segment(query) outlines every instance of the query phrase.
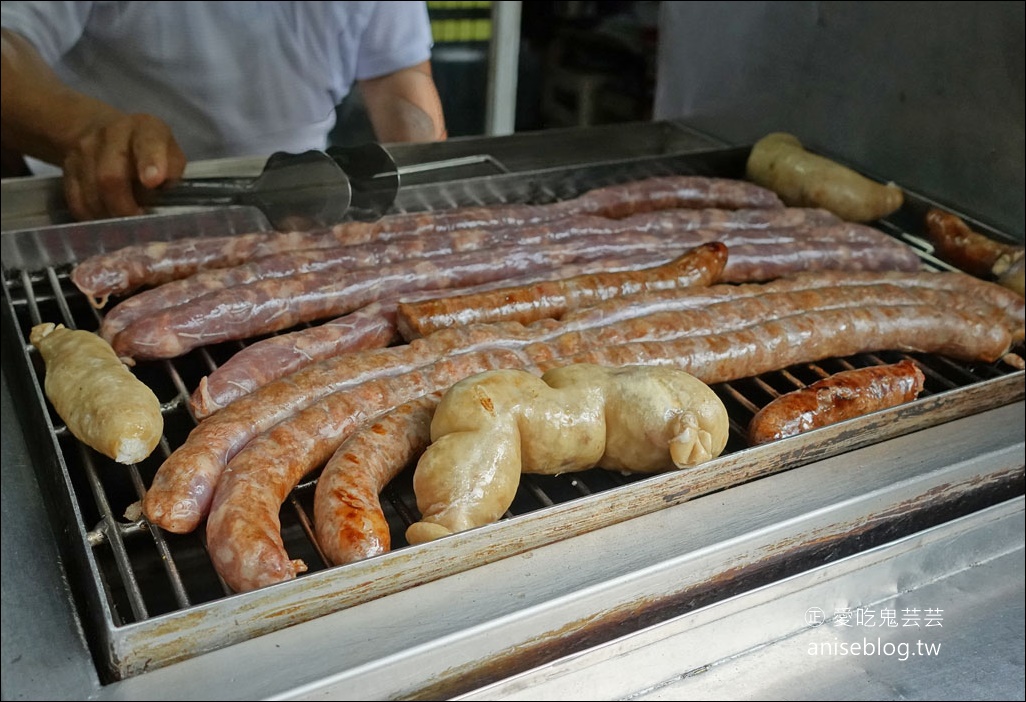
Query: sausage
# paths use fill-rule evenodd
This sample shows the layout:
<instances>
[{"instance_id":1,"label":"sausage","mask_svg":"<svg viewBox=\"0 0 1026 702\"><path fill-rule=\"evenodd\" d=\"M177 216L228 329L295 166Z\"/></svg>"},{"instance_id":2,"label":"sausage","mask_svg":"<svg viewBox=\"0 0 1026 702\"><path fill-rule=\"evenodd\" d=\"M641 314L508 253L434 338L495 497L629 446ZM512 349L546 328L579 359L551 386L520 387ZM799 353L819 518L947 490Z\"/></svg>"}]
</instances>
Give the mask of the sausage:
<instances>
[{"instance_id":1,"label":"sausage","mask_svg":"<svg viewBox=\"0 0 1026 702\"><path fill-rule=\"evenodd\" d=\"M318 361L343 353L386 346L397 336L395 317L398 301L392 300L377 302L324 324L261 340L241 350L201 380L190 398L190 406L197 419L205 418L242 396L272 381L290 374ZM512 280L527 282L575 275L600 270L628 270L638 266L632 257L620 259L604 259L582 264L571 264L542 274L497 281L450 292L490 289L507 284ZM437 295L437 291L423 291L403 296L404 300L426 299Z\"/></svg>"},{"instance_id":2,"label":"sausage","mask_svg":"<svg viewBox=\"0 0 1026 702\"><path fill-rule=\"evenodd\" d=\"M131 464L140 462L151 454L163 434L163 420L160 403L153 391L125 367L108 344L95 334L82 330L69 330L61 324L43 323L33 327L30 332L30 342L39 352L45 363L46 372L44 384L46 395L71 433L82 442L120 463Z\"/></svg>"},{"instance_id":3,"label":"sausage","mask_svg":"<svg viewBox=\"0 0 1026 702\"><path fill-rule=\"evenodd\" d=\"M546 317L558 319L568 310L615 297L623 297L646 291L671 288L710 285L718 279L727 261L727 248L722 242L712 242L691 249L677 258L656 267L630 271L594 273L524 286L500 288L496 290L451 297L441 297L418 302L402 302L398 305L397 326L402 337L408 340L451 326L504 320L528 323Z\"/></svg>"},{"instance_id":4,"label":"sausage","mask_svg":"<svg viewBox=\"0 0 1026 702\"><path fill-rule=\"evenodd\" d=\"M843 371L774 399L756 413L749 423L747 437L750 445L756 445L797 435L815 429L909 402L917 398L924 388L925 376L916 364L909 359L894 364Z\"/></svg>"},{"instance_id":5,"label":"sausage","mask_svg":"<svg viewBox=\"0 0 1026 702\"><path fill-rule=\"evenodd\" d=\"M553 338L540 340L549 353L561 357L604 346L647 341L667 341L683 337L726 333L776 319L818 311L841 309L871 305L920 305L949 306L984 314L993 312L993 307L971 301L963 301L950 292L931 290L907 290L895 285L880 284L860 286L856 295L852 295L852 288L843 286L784 291L724 298L701 307L656 312L590 328L564 332Z\"/></svg>"},{"instance_id":6,"label":"sausage","mask_svg":"<svg viewBox=\"0 0 1026 702\"><path fill-rule=\"evenodd\" d=\"M414 463L430 444L431 420L442 393L436 392L399 406L373 422L368 422L343 443L328 461L317 480L314 498L314 520L317 543L331 564L342 565L386 553L391 549L391 533L379 500L379 494L404 468Z\"/></svg>"},{"instance_id":7,"label":"sausage","mask_svg":"<svg viewBox=\"0 0 1026 702\"><path fill-rule=\"evenodd\" d=\"M207 544L214 568L234 591L243 592L292 578L305 569L305 565L288 557L281 538L279 512L287 495L306 474L323 465L364 420L389 411L420 396L445 389L461 378L486 370L528 366L521 352L498 350L472 354L461 354L401 376L370 381L345 392L335 393L256 438L233 458L217 486L206 526Z\"/></svg>"},{"instance_id":8,"label":"sausage","mask_svg":"<svg viewBox=\"0 0 1026 702\"><path fill-rule=\"evenodd\" d=\"M957 299L960 305L969 304L976 300L992 305L999 310L1014 338L1021 339L1026 313L1026 301L998 286L958 272L926 272L910 273L893 271L873 272L821 271L801 273L762 284L752 284L658 291L635 296L628 303L615 299L570 312L561 320L564 331L573 331L666 311L702 308L727 299L819 288L888 284L898 286L915 294L919 289L942 290L958 293Z\"/></svg>"},{"instance_id":9,"label":"sausage","mask_svg":"<svg viewBox=\"0 0 1026 702\"><path fill-rule=\"evenodd\" d=\"M737 272L770 276L809 265L837 266L861 257L862 266L907 269L920 264L912 248L870 227L850 224L804 230L736 230L729 233L713 230L697 230L671 235L643 235L634 233L585 238L540 249L513 247L455 254L438 261L402 262L378 268L353 271L339 280L339 274L331 270L261 281L206 295L187 304L140 319L116 336L113 345L120 355L136 359L172 358L199 346L269 333L301 323L340 315L371 302L411 291L471 285L554 268L567 263L593 261L612 256L622 257L690 247L720 239L732 250L735 244L759 243L765 259L754 267L742 268ZM723 280L736 283L736 274L727 276L732 264L729 258ZM673 256L667 253L658 261L664 262Z\"/></svg>"},{"instance_id":10,"label":"sausage","mask_svg":"<svg viewBox=\"0 0 1026 702\"><path fill-rule=\"evenodd\" d=\"M972 275L987 279L991 279L999 274L993 268L1001 261L1001 268L1006 269L1015 259L1023 256L1023 247L1006 244L995 240L972 229L958 216L937 208L930 208L925 218L928 237L934 245L936 253L941 259Z\"/></svg>"},{"instance_id":11,"label":"sausage","mask_svg":"<svg viewBox=\"0 0 1026 702\"><path fill-rule=\"evenodd\" d=\"M500 350L456 355L425 369L373 381L330 395L250 442L233 460L218 485L207 525L208 548L216 570L235 591L245 591L294 578L305 566L290 559L282 543L278 513L285 498L303 476L322 465L369 413L378 414L424 394L441 390L474 373L501 368L522 368L533 373L580 362L601 365L665 365L683 369L709 385L825 358L890 349L942 354L965 360L997 361L1010 346L1008 331L975 314L923 305L865 306L795 315L730 332L667 342L648 342L605 347L568 357L557 357L541 342L526 346L520 351Z\"/></svg>"},{"instance_id":12,"label":"sausage","mask_svg":"<svg viewBox=\"0 0 1026 702\"><path fill-rule=\"evenodd\" d=\"M275 381L241 398L199 423L190 433L185 442L162 463L144 497L142 510L150 522L174 533L190 533L207 515L214 490L227 463L252 439L332 393L367 381L411 371L432 364L448 355L502 347L516 349L546 333L552 333L556 323L550 319L528 331L520 324L498 324L445 330L413 344L341 355L312 365L298 372Z\"/></svg>"},{"instance_id":13,"label":"sausage","mask_svg":"<svg viewBox=\"0 0 1026 702\"><path fill-rule=\"evenodd\" d=\"M422 519L410 525L405 536L411 545L498 521L513 503L522 473L557 474L587 470L596 466L626 473L655 473L694 466L720 455L727 442L729 423L725 407L713 390L688 374L674 369L645 366L616 369L580 364L554 369L540 378L524 370L508 369L480 373L459 381L446 391L431 424L432 442L418 461L412 481Z\"/></svg>"},{"instance_id":14,"label":"sausage","mask_svg":"<svg viewBox=\"0 0 1026 702\"><path fill-rule=\"evenodd\" d=\"M677 175L656 177L595 189L559 205L565 213L580 214L594 214L611 218L620 218L646 211L675 208L718 208L722 209L763 208L783 208L783 204L778 196L769 189L742 180L697 176Z\"/></svg>"},{"instance_id":15,"label":"sausage","mask_svg":"<svg viewBox=\"0 0 1026 702\"><path fill-rule=\"evenodd\" d=\"M822 207L849 221L864 222L880 219L898 210L904 202L904 192L895 185L878 183L832 160L807 151L794 135L783 133L772 133L755 142L746 164L746 178L779 194L784 203L793 206Z\"/></svg>"}]
</instances>

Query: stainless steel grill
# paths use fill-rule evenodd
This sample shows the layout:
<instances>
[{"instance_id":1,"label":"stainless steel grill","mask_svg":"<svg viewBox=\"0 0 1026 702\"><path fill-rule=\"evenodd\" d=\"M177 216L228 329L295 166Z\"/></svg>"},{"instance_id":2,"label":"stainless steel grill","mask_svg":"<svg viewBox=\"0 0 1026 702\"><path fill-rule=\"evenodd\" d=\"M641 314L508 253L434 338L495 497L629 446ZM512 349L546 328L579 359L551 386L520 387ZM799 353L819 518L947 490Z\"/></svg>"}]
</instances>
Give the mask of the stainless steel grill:
<instances>
[{"instance_id":1,"label":"stainless steel grill","mask_svg":"<svg viewBox=\"0 0 1026 702\"><path fill-rule=\"evenodd\" d=\"M180 358L137 366L135 372L161 398L166 432L155 454L138 466L122 467L86 448L69 433L42 395L42 362L27 341L29 328L42 321L61 321L68 327L95 330L102 317L68 280L71 265L93 253L149 241L260 230L267 227L251 210L234 209L103 223L54 226L8 233L3 237L4 309L4 356L18 358L26 370L15 389L45 460L43 474L55 518L61 524L73 582L88 619L98 665L106 681L123 679L431 581L759 478L1024 399L1023 372L1004 362L965 364L934 356L912 355L927 375L925 390L916 402L836 427L761 447L747 448L744 435L749 418L772 398L841 370L894 362L908 355L889 352L826 360L713 387L731 415L731 437L722 456L698 470L648 477L630 477L602 470L554 477L526 476L504 522L444 541L410 548L404 538L405 529L418 515L408 470L386 489L382 503L392 529L393 553L342 567L327 567L312 531L313 474L293 492L280 514L286 550L307 563L311 571L295 581L240 595L232 594L210 565L202 531L179 537L125 516L144 493L158 467L196 425L188 409L188 395L201 379L246 344L237 342L202 348ZM740 177L747 149L723 149L691 154L627 159L591 165L509 173L494 158L480 163L474 177L408 186L400 193L398 211L510 202L550 202L569 198L591 188L657 175L691 173ZM915 247L927 268L947 267L931 255L931 246L918 234L929 200L911 193L902 214L879 224L883 230ZM976 221L971 223L998 238L1008 238Z\"/></svg>"}]
</instances>

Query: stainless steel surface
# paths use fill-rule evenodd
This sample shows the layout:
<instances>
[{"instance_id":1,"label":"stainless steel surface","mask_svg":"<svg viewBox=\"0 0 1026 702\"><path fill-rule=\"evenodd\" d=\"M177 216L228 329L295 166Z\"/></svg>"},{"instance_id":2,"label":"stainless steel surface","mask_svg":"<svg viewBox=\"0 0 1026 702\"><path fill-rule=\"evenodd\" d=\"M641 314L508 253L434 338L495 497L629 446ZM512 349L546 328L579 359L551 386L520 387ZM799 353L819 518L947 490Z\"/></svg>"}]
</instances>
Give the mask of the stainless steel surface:
<instances>
[{"instance_id":1,"label":"stainless steel surface","mask_svg":"<svg viewBox=\"0 0 1026 702\"><path fill-rule=\"evenodd\" d=\"M1024 500L1020 497L719 602L462 696L458 700L529 700L834 699L1022 699L1024 651Z\"/></svg>"},{"instance_id":2,"label":"stainless steel surface","mask_svg":"<svg viewBox=\"0 0 1026 702\"><path fill-rule=\"evenodd\" d=\"M75 620L89 640L100 678L61 696L160 697L170 688L183 698L319 695L360 698L452 695L500 679L666 617L688 603L672 601L696 580L635 586L675 557L704 559L711 552L691 535L760 523L743 500L756 499L781 541L774 542L797 572L871 545L873 538L900 538L933 518L951 519L1022 492L1023 373L1001 364L954 364L943 359L919 358L928 371L928 390L916 404L822 431L803 440L746 450L738 437L747 417L773 393L840 368L885 362L893 355L873 354L816 365L752 386L732 384L717 388L731 408L735 426L727 452L699 474L684 473L630 481L602 471L550 480L526 481L509 520L441 543L408 548L400 537L392 554L341 568L316 567L300 580L242 595L230 595L210 569L200 536L171 537L121 518L126 507L139 497L159 462L192 425L182 405L194 383L236 344L140 369L164 402L170 437L154 460L128 471L105 465L68 435L42 398L38 360L24 341L25 330L35 319L59 317L82 328L95 328L100 318L66 279L71 263L100 248L182 235L181 224L232 219L245 230L245 210L7 232L1 239L5 271L3 383L20 407L16 417L4 411L4 433L28 437L18 461L37 472L76 608ZM605 144L593 141L581 167L550 167L522 173L508 167L488 176L418 185L400 194L398 210L504 201L554 201L596 185L686 169L737 169L743 149L684 155L643 155L600 163ZM5 580L4 617L18 632L5 639L5 698L34 695L20 680L9 684L7 649L12 641L20 655L14 669L43 662L53 653L31 635L30 613L17 613ZM313 487L308 481L283 511L287 546L317 565L304 525ZM914 234L916 217L929 202L913 198L906 213L883 225L918 248L929 265L929 248ZM387 494L399 526L411 515L408 486L398 485ZM728 548L706 562L710 568L747 562ZM800 522L809 504L825 508L836 520ZM834 498L864 506L863 513L825 507ZM811 529L787 536L792 517ZM883 531L852 531L852 524L884 526ZM673 523L681 507L701 510ZM824 541L837 546L829 555L816 550ZM740 568L729 576L751 587ZM82 660L70 637L67 656ZM5 572L10 542L4 530ZM802 541L811 532L823 539Z\"/></svg>"}]
</instances>

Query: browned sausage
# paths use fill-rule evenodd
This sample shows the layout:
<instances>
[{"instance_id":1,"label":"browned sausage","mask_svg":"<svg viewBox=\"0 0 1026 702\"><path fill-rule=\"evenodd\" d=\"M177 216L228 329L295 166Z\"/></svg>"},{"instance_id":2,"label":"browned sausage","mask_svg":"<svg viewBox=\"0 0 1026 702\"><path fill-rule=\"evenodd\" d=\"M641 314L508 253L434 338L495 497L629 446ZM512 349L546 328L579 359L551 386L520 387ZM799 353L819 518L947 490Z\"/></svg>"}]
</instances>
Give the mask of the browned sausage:
<instances>
[{"instance_id":1,"label":"browned sausage","mask_svg":"<svg viewBox=\"0 0 1026 702\"><path fill-rule=\"evenodd\" d=\"M912 360L904 360L894 364L843 371L773 399L753 416L748 428L748 441L751 446L797 435L810 430L826 426L912 401L917 398L924 387L925 375Z\"/></svg>"},{"instance_id":2,"label":"browned sausage","mask_svg":"<svg viewBox=\"0 0 1026 702\"><path fill-rule=\"evenodd\" d=\"M1002 243L973 230L957 215L932 207L926 214L927 233L934 245L939 258L970 274L987 279L992 279L995 265L1002 256L1009 257L1022 256L1023 247Z\"/></svg>"},{"instance_id":3,"label":"browned sausage","mask_svg":"<svg viewBox=\"0 0 1026 702\"><path fill-rule=\"evenodd\" d=\"M595 273L523 286L501 288L491 291L448 297L440 297L419 302L403 302L398 305L397 326L403 338L410 340L450 326L507 320L526 324L546 317L559 319L567 310L616 297L625 297L645 291L694 286L708 286L717 281L727 261L727 246L720 242L711 242L691 249L670 262L654 267L631 271Z\"/></svg>"},{"instance_id":4,"label":"browned sausage","mask_svg":"<svg viewBox=\"0 0 1026 702\"><path fill-rule=\"evenodd\" d=\"M924 272L913 273L889 271L872 272L819 271L810 273L802 273L765 283L658 291L635 296L627 303L621 300L611 300L570 312L560 321L567 332L644 316L660 312L701 308L732 298L832 287L888 284L898 286L915 294L921 289L953 291L960 306L971 305L975 299L997 307L1014 338L1021 339L1026 315L1026 301L1000 286L957 272Z\"/></svg>"},{"instance_id":5,"label":"browned sausage","mask_svg":"<svg viewBox=\"0 0 1026 702\"><path fill-rule=\"evenodd\" d=\"M389 482L406 467L414 463L429 445L431 420L442 393L436 392L404 404L362 427L341 445L329 460L318 478L314 498L314 520L318 545L331 564L340 565L357 561L388 552L391 547L390 530L379 501L379 495Z\"/></svg>"}]
</instances>

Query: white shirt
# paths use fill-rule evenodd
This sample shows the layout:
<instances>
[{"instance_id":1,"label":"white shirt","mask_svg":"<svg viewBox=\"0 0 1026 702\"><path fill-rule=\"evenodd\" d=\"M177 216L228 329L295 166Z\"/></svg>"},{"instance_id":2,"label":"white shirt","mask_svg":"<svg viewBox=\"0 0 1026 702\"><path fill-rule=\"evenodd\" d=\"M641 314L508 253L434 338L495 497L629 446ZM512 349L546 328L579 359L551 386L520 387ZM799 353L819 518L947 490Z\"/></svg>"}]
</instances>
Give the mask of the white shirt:
<instances>
[{"instance_id":1,"label":"white shirt","mask_svg":"<svg viewBox=\"0 0 1026 702\"><path fill-rule=\"evenodd\" d=\"M378 77L425 61L431 56L431 31L425 2L24 2L5 0L0 7L3 28L16 31L30 41L66 84L126 112L154 114L168 123L189 160L269 154L279 150L296 152L327 147L327 136L335 123L335 108L349 91L354 81Z\"/></svg>"}]
</instances>

